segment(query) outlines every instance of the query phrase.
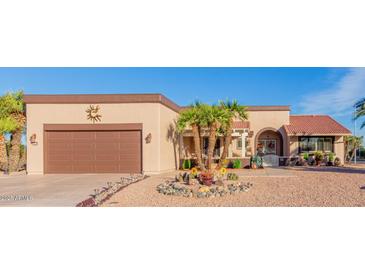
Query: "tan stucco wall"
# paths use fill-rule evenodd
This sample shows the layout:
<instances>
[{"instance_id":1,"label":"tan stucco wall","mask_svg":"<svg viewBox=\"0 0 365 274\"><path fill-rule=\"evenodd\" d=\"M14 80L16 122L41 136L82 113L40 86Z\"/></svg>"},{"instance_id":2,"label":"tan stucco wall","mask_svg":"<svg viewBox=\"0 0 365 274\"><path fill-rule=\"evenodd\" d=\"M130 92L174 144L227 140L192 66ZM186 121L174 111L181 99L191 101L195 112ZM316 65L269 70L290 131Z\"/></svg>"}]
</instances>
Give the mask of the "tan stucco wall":
<instances>
[{"instance_id":1,"label":"tan stucco wall","mask_svg":"<svg viewBox=\"0 0 365 274\"><path fill-rule=\"evenodd\" d=\"M179 168L179 137L176 130L176 121L178 117L177 113L168 108L163 105L160 105L160 114L159 112L160 118L160 149L159 147L160 153L160 172L165 171L169 171L174 170Z\"/></svg>"},{"instance_id":2,"label":"tan stucco wall","mask_svg":"<svg viewBox=\"0 0 365 274\"><path fill-rule=\"evenodd\" d=\"M173 154L172 146L161 136L167 136L166 127L167 121L172 117L174 112L159 103L130 103L128 104L99 104L102 117L102 123L143 123L142 141L143 145L143 170L147 173L158 173L162 171L174 168L174 162L170 162ZM29 174L43 174L43 124L87 124L92 123L87 120L85 111L89 106L89 104L28 104L26 108L27 110L27 169ZM29 143L29 136L35 133L37 136L38 145L33 145ZM150 132L152 135L152 141L148 145L145 141L145 138Z\"/></svg>"},{"instance_id":3,"label":"tan stucco wall","mask_svg":"<svg viewBox=\"0 0 365 274\"><path fill-rule=\"evenodd\" d=\"M299 138L296 136L290 136L289 139L289 155L292 157L298 155L299 149L299 140L298 142Z\"/></svg>"},{"instance_id":4,"label":"tan stucco wall","mask_svg":"<svg viewBox=\"0 0 365 274\"><path fill-rule=\"evenodd\" d=\"M342 136L337 136L336 138L335 136L334 147L334 152L336 155L337 158L338 156L341 160L341 163L344 164L345 160L345 154L344 137Z\"/></svg>"},{"instance_id":5,"label":"tan stucco wall","mask_svg":"<svg viewBox=\"0 0 365 274\"><path fill-rule=\"evenodd\" d=\"M258 133L262 130L266 128L272 128L281 132L283 137L283 144L287 144L287 137L282 127L289 124L289 111L249 111L248 114L249 115L248 120L250 123L250 129L254 134L250 142L252 153L256 154L255 140ZM288 155L288 146L284 145L283 150L283 155Z\"/></svg>"}]
</instances>

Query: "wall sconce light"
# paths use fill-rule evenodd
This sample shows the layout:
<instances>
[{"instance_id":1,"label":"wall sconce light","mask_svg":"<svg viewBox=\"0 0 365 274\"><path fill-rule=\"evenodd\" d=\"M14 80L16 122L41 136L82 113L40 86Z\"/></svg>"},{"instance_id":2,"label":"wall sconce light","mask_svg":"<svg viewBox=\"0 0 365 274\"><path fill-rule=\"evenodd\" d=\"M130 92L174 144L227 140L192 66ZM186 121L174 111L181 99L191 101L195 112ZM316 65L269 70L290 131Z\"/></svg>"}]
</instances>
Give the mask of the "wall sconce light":
<instances>
[{"instance_id":1,"label":"wall sconce light","mask_svg":"<svg viewBox=\"0 0 365 274\"><path fill-rule=\"evenodd\" d=\"M151 143L152 139L152 134L150 133L146 136L145 140L147 144Z\"/></svg>"},{"instance_id":2,"label":"wall sconce light","mask_svg":"<svg viewBox=\"0 0 365 274\"><path fill-rule=\"evenodd\" d=\"M29 142L33 145L37 145L38 143L36 140L36 134L32 134L29 140L31 141Z\"/></svg>"}]
</instances>

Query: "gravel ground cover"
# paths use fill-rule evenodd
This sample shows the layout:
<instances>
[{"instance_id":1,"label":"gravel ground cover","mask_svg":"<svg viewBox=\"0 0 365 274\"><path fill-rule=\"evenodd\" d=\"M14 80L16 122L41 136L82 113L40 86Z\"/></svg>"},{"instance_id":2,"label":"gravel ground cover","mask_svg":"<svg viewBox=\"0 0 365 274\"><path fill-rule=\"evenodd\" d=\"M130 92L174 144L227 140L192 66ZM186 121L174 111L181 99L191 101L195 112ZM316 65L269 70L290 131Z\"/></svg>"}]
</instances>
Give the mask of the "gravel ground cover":
<instances>
[{"instance_id":1,"label":"gravel ground cover","mask_svg":"<svg viewBox=\"0 0 365 274\"><path fill-rule=\"evenodd\" d=\"M237 173L240 175L240 182L254 184L249 192L221 197L202 199L171 196L166 196L161 194L156 191L156 187L166 179L170 179L174 177L175 173L153 176L136 184L129 186L109 199L103 206L126 207L197 207L272 207L276 206L281 207L360 207L365 206L365 190L361 190L360 187L365 185L365 169L357 168L303 167L283 169L271 169L267 168L265 172L259 171L255 177L255 171L248 171L243 170Z\"/></svg>"}]
</instances>

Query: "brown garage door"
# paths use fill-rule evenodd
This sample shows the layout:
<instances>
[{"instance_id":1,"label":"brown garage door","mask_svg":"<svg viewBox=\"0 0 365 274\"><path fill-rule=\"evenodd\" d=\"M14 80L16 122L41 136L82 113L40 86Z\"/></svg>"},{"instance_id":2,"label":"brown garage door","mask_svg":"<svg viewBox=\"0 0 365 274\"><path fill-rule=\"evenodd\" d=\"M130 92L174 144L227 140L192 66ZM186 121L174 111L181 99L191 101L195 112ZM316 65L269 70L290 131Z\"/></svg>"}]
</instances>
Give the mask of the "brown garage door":
<instances>
[{"instance_id":1,"label":"brown garage door","mask_svg":"<svg viewBox=\"0 0 365 274\"><path fill-rule=\"evenodd\" d=\"M51 131L45 131L45 173L140 173L142 169L141 130L98 130L97 131L85 130L80 131L76 130L55 130Z\"/></svg>"}]
</instances>

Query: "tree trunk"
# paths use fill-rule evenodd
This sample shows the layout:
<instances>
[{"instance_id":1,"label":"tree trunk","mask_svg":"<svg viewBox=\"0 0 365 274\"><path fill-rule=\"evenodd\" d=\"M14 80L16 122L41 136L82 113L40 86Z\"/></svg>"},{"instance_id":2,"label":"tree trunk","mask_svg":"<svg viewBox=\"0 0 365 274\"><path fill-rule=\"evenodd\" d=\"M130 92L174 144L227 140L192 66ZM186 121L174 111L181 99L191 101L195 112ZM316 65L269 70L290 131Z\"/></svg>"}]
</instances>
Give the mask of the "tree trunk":
<instances>
[{"instance_id":1,"label":"tree trunk","mask_svg":"<svg viewBox=\"0 0 365 274\"><path fill-rule=\"evenodd\" d=\"M0 170L7 170L7 158L6 144L4 135L1 134L0 137Z\"/></svg>"},{"instance_id":2,"label":"tree trunk","mask_svg":"<svg viewBox=\"0 0 365 274\"><path fill-rule=\"evenodd\" d=\"M192 127L193 138L194 140L195 153L197 158L198 167L199 166L202 171L205 170L205 167L202 161L202 156L200 140L200 134L198 126L194 125Z\"/></svg>"},{"instance_id":3,"label":"tree trunk","mask_svg":"<svg viewBox=\"0 0 365 274\"><path fill-rule=\"evenodd\" d=\"M355 147L352 151L351 156L349 160L349 162L350 164L353 160L356 154L357 147L356 149Z\"/></svg>"},{"instance_id":4,"label":"tree trunk","mask_svg":"<svg viewBox=\"0 0 365 274\"><path fill-rule=\"evenodd\" d=\"M21 129L14 132L11 137L10 147L9 160L9 172L14 172L18 171L20 156L20 148L22 136L22 131Z\"/></svg>"},{"instance_id":5,"label":"tree trunk","mask_svg":"<svg viewBox=\"0 0 365 274\"><path fill-rule=\"evenodd\" d=\"M217 136L216 137L218 125L215 122L211 127L209 136L208 147L208 154L207 169L209 170L211 169L211 165L213 160L213 155L216 142Z\"/></svg>"},{"instance_id":6,"label":"tree trunk","mask_svg":"<svg viewBox=\"0 0 365 274\"><path fill-rule=\"evenodd\" d=\"M220 161L218 166L220 169L223 165L223 163L228 156L229 146L231 145L232 139L232 128L233 122L231 121L228 128L227 129L224 138L224 146Z\"/></svg>"}]
</instances>

